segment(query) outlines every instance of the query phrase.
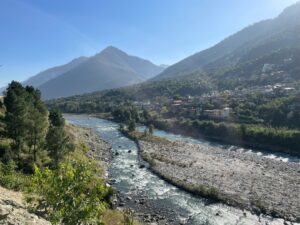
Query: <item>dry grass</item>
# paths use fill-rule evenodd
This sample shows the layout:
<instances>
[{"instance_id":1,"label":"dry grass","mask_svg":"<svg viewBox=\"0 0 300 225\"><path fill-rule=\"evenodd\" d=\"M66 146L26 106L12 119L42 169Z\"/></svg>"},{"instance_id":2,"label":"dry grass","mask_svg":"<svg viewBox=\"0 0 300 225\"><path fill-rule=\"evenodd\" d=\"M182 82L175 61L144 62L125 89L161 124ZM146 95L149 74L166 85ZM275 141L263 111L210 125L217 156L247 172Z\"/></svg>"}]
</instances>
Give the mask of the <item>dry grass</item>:
<instances>
[{"instance_id":1,"label":"dry grass","mask_svg":"<svg viewBox=\"0 0 300 225\"><path fill-rule=\"evenodd\" d=\"M172 144L173 142L163 138L148 134L146 135L142 132L134 131L133 132L129 132L128 134L131 138L144 141L157 143L166 144Z\"/></svg>"},{"instance_id":2,"label":"dry grass","mask_svg":"<svg viewBox=\"0 0 300 225\"><path fill-rule=\"evenodd\" d=\"M103 221L105 225L124 225L124 214L122 212L114 210L106 210L104 213L103 217ZM134 220L133 225L142 225L141 223L136 220Z\"/></svg>"}]
</instances>

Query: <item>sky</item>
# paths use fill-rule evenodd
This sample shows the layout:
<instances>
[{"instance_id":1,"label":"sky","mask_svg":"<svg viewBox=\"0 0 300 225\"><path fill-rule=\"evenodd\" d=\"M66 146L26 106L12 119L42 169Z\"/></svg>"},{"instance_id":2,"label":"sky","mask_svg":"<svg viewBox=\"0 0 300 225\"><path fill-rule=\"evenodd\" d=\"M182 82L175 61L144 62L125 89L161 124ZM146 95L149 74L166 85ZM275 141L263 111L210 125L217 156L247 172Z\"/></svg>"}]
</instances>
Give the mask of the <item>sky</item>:
<instances>
[{"instance_id":1,"label":"sky","mask_svg":"<svg viewBox=\"0 0 300 225\"><path fill-rule=\"evenodd\" d=\"M0 0L0 87L5 85L12 80L23 81L41 71L51 67L64 64L79 56L91 56L99 52L107 46L115 46L131 55L135 55L149 60L157 64L166 64L170 65L190 55L212 46L226 37L240 30L245 27L261 20L275 17L286 7L298 1L296 0Z\"/></svg>"}]
</instances>

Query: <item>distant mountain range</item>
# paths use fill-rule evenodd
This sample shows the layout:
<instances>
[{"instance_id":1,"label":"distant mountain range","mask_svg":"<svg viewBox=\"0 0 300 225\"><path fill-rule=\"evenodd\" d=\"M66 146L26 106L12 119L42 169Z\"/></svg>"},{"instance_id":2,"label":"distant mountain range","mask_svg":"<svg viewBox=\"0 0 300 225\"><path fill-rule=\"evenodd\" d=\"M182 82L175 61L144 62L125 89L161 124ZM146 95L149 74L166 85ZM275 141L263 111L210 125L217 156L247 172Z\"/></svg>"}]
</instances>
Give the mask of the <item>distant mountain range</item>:
<instances>
[{"instance_id":1,"label":"distant mountain range","mask_svg":"<svg viewBox=\"0 0 300 225\"><path fill-rule=\"evenodd\" d=\"M43 99L48 99L64 97L98 91L126 86L142 82L162 72L166 68L163 66L159 66L155 65L149 61L138 57L129 55L122 51L114 47L110 46L105 49L101 52L91 57L82 57L75 59L64 65L45 70L23 82L24 85L31 85L41 90Z\"/></svg>"},{"instance_id":2,"label":"distant mountain range","mask_svg":"<svg viewBox=\"0 0 300 225\"><path fill-rule=\"evenodd\" d=\"M300 82L299 68L298 64L300 44L300 1L284 10L278 17L256 23L234 34L212 47L188 57L177 63L168 67L163 65L157 66L150 62L127 54L114 47L108 47L98 54L90 58L83 57L76 59L65 65L47 70L24 82L38 87L42 92L44 99L58 98L127 86L149 80L141 85L138 90L134 87L143 97L143 90L149 95L153 95L154 87L159 86L161 91L166 92L170 89L161 87L173 82L172 89L179 85L184 94L191 90L195 93L199 93L198 89L207 90L204 86L217 89L224 88L248 87L252 85L264 85L279 82L287 82L291 83ZM272 73L268 74L261 72L265 64L276 64ZM162 80L168 80L168 82L159 82Z\"/></svg>"},{"instance_id":3,"label":"distant mountain range","mask_svg":"<svg viewBox=\"0 0 300 225\"><path fill-rule=\"evenodd\" d=\"M23 82L24 85L30 85L36 87L38 87L43 84L52 79L54 79L63 74L74 68L83 62L87 60L87 57L80 57L76 59L75 59L68 63L64 65L51 68L41 72L34 76L30 78Z\"/></svg>"},{"instance_id":4,"label":"distant mountain range","mask_svg":"<svg viewBox=\"0 0 300 225\"><path fill-rule=\"evenodd\" d=\"M193 73L194 72L215 72L220 69L233 67L241 63L253 60L264 55L270 54L275 51L282 49L300 47L300 2L299 2L287 8L276 18L263 21L250 26L229 37L212 47L188 57L177 63L169 67L154 79L157 80L167 78L176 77Z\"/></svg>"},{"instance_id":5,"label":"distant mountain range","mask_svg":"<svg viewBox=\"0 0 300 225\"><path fill-rule=\"evenodd\" d=\"M113 98L120 100L133 99L140 101L148 99L154 99L162 97L172 98L177 95L181 96L194 95L199 96L206 93L215 91L236 90L266 90L269 86L273 87L279 85L300 91L300 2L285 9L278 17L260 22L248 27L237 33L227 38L213 47L195 54L167 68L161 73L155 77L143 83L115 90L98 92L82 96L77 96L66 99L61 99L60 103L68 101L82 103L102 99L110 101Z\"/></svg>"}]
</instances>

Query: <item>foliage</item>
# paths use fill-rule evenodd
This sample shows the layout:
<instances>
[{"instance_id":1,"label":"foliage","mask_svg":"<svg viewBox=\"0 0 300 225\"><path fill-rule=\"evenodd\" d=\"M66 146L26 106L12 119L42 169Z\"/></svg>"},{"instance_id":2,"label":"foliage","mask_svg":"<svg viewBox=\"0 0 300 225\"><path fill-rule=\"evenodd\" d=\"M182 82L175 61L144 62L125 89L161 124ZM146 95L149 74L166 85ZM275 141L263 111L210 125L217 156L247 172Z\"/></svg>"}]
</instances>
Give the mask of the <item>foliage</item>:
<instances>
[{"instance_id":1,"label":"foliage","mask_svg":"<svg viewBox=\"0 0 300 225\"><path fill-rule=\"evenodd\" d=\"M153 135L154 129L154 128L153 124L150 124L149 127L149 134L152 135Z\"/></svg>"},{"instance_id":2,"label":"foliage","mask_svg":"<svg viewBox=\"0 0 300 225\"><path fill-rule=\"evenodd\" d=\"M16 171L16 165L14 161L10 160L5 164L1 162L0 163L0 185L6 188L16 190L23 190L27 187L30 186L30 176L24 174Z\"/></svg>"},{"instance_id":3,"label":"foliage","mask_svg":"<svg viewBox=\"0 0 300 225\"><path fill-rule=\"evenodd\" d=\"M128 129L130 132L135 131L136 127L135 121L132 120L129 122Z\"/></svg>"},{"instance_id":4,"label":"foliage","mask_svg":"<svg viewBox=\"0 0 300 225\"><path fill-rule=\"evenodd\" d=\"M52 223L57 224L61 223L66 225L87 224L103 224L101 221L102 213L108 205L110 200L111 192L110 188L106 187L103 183L101 179L95 176L95 165L89 161L76 159L73 158L72 160L61 163L56 170L42 169L35 167L35 173L32 179L32 185L28 190L29 195L27 197L30 202L35 204L35 210L45 212Z\"/></svg>"},{"instance_id":5,"label":"foliage","mask_svg":"<svg viewBox=\"0 0 300 225\"><path fill-rule=\"evenodd\" d=\"M45 165L48 163L49 159L44 149L44 143L48 128L48 110L41 100L40 92L32 87L23 87L20 83L13 81L8 87L4 99L4 103L6 111L4 120L5 126L5 136L13 141L11 143L10 154L5 155L11 157L11 159L16 161L19 167L26 171L32 171L33 164Z\"/></svg>"},{"instance_id":6,"label":"foliage","mask_svg":"<svg viewBox=\"0 0 300 225\"><path fill-rule=\"evenodd\" d=\"M68 136L65 130L65 121L62 115L59 111L55 110L52 110L49 115L49 120L50 124L48 132L46 138L46 147L52 160L52 167L56 168L58 165L60 159L65 155L74 149L73 145L70 141Z\"/></svg>"},{"instance_id":7,"label":"foliage","mask_svg":"<svg viewBox=\"0 0 300 225\"><path fill-rule=\"evenodd\" d=\"M247 145L255 147L264 147L271 148L274 150L291 153L298 155L300 154L298 144L296 144L300 142L300 131L283 128L273 128L261 125L226 123L223 122L219 123L211 121L187 120L181 120L183 121L175 120L172 121L168 120L162 120L158 121L154 121L155 125L159 128L163 128L167 130L175 132L180 131L181 133L197 135L197 137L208 138L225 142L234 144L243 145Z\"/></svg>"},{"instance_id":8,"label":"foliage","mask_svg":"<svg viewBox=\"0 0 300 225\"><path fill-rule=\"evenodd\" d=\"M124 131L124 134L130 138L134 140L141 140L150 142L166 144L171 144L174 143L168 140L167 139L152 135L146 135L142 132L135 131L131 132Z\"/></svg>"}]
</instances>

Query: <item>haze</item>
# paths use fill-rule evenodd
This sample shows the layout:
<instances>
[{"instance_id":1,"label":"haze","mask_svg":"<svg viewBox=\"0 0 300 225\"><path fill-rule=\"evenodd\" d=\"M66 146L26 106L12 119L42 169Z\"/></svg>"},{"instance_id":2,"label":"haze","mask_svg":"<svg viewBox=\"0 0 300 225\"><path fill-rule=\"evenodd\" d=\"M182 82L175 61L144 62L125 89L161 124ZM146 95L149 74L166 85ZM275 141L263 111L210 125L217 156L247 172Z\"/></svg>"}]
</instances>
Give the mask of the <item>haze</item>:
<instances>
[{"instance_id":1,"label":"haze","mask_svg":"<svg viewBox=\"0 0 300 225\"><path fill-rule=\"evenodd\" d=\"M76 57L93 55L109 45L118 47L133 55L138 55L148 59L157 64L172 64L187 56L213 45L227 36L259 20L275 17L287 6L297 1L295 0L257 0L249 1L245 0L217 1L206 0L202 1L193 0L188 2L179 0L173 1L161 1L157 0L149 2L135 0L127 1L97 1L93 0L88 2L82 0L74 2L70 0L65 1L5 0L1 2L0 13L0 66L0 86L3 86L13 79L21 81L47 68L65 63Z\"/></svg>"}]
</instances>

